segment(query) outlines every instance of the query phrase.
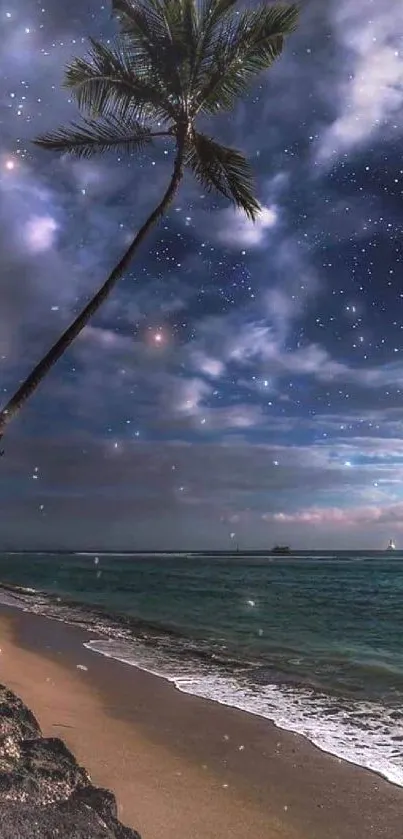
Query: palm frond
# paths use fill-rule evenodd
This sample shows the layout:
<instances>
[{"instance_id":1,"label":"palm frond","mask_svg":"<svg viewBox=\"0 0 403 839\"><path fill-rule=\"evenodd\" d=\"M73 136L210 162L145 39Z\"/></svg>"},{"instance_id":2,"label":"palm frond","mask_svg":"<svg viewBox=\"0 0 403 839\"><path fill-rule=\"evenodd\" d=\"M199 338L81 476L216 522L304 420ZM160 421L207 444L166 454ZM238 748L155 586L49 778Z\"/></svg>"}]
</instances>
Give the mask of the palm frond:
<instances>
[{"instance_id":1,"label":"palm frond","mask_svg":"<svg viewBox=\"0 0 403 839\"><path fill-rule=\"evenodd\" d=\"M233 107L235 99L245 93L254 77L261 72L269 68L281 54L285 37L292 33L296 27L298 18L298 6L294 5L286 5L262 6L256 9L247 9L236 19L221 24L218 30L214 32L213 40L214 48L212 53L207 50L207 57L204 63L204 79L198 99L197 110L212 113Z\"/></svg>"},{"instance_id":2,"label":"palm frond","mask_svg":"<svg viewBox=\"0 0 403 839\"><path fill-rule=\"evenodd\" d=\"M112 17L116 18L119 24L120 31L126 34L134 34L143 39L145 43L153 43L157 40L164 38L166 34L164 21L157 6L155 9L150 2L141 0L134 2L131 0L112 0Z\"/></svg>"},{"instance_id":3,"label":"palm frond","mask_svg":"<svg viewBox=\"0 0 403 839\"><path fill-rule=\"evenodd\" d=\"M152 142L152 133L150 129L139 123L120 120L111 116L95 120L84 119L80 122L73 123L67 127L62 127L37 138L34 143L40 147L65 153L69 153L77 157L88 158L95 154L104 153L110 151L131 153L140 150Z\"/></svg>"},{"instance_id":4,"label":"palm frond","mask_svg":"<svg viewBox=\"0 0 403 839\"><path fill-rule=\"evenodd\" d=\"M214 34L218 27L226 18L229 13L239 0L204 0L201 7L199 23L199 37L198 52L199 64L210 57L211 59L211 50L215 45Z\"/></svg>"},{"instance_id":5,"label":"palm frond","mask_svg":"<svg viewBox=\"0 0 403 839\"><path fill-rule=\"evenodd\" d=\"M195 177L207 191L215 190L228 199L238 208L243 210L250 219L255 220L260 212L260 205L253 192L253 179L251 169L242 152L219 143L201 133L195 132L188 146L186 158L186 163L191 169Z\"/></svg>"},{"instance_id":6,"label":"palm frond","mask_svg":"<svg viewBox=\"0 0 403 839\"><path fill-rule=\"evenodd\" d=\"M172 105L182 108L185 96L185 85L180 72L180 68L186 57L188 49L184 32L181 3L176 0L122 0L112 0L112 13L118 20L121 33L127 37L128 44L148 57L154 78L158 79L169 96Z\"/></svg>"},{"instance_id":7,"label":"palm frond","mask_svg":"<svg viewBox=\"0 0 403 839\"><path fill-rule=\"evenodd\" d=\"M181 23L184 41L186 45L187 52L185 66L186 73L185 78L188 94L190 93L198 56L199 40L199 23L196 3L195 0L181 0L182 23Z\"/></svg>"},{"instance_id":8,"label":"palm frond","mask_svg":"<svg viewBox=\"0 0 403 839\"><path fill-rule=\"evenodd\" d=\"M189 89L190 68L192 61L192 56L195 44L189 26L189 18L185 24L185 8L194 4L194 0L148 0L154 8L158 10L164 21L168 45L166 52L167 68L170 72L173 83L173 91L178 95L182 112L186 112ZM191 37L190 43L188 39L189 33Z\"/></svg>"},{"instance_id":9,"label":"palm frond","mask_svg":"<svg viewBox=\"0 0 403 839\"><path fill-rule=\"evenodd\" d=\"M80 108L93 116L103 115L108 116L112 115L122 118L128 115L135 115L138 120L153 119L165 122L175 115L168 99L150 71L149 66L139 57L134 56L131 50L127 48L122 40L110 47L91 40L92 49L86 58L76 58L66 68L64 86L72 91Z\"/></svg>"},{"instance_id":10,"label":"palm frond","mask_svg":"<svg viewBox=\"0 0 403 839\"><path fill-rule=\"evenodd\" d=\"M217 25L218 21L222 20L232 7L236 4L239 0L202 0L199 6L192 0L184 0L184 25L186 40L190 46L191 52L189 83L190 102L199 91L200 81L203 77L200 73L200 69L207 56L213 33Z\"/></svg>"},{"instance_id":11,"label":"palm frond","mask_svg":"<svg viewBox=\"0 0 403 839\"><path fill-rule=\"evenodd\" d=\"M230 10L237 4L238 0L204 0L201 9L201 13L200 17L201 21L201 29L208 34L208 30L216 26L225 19Z\"/></svg>"}]
</instances>

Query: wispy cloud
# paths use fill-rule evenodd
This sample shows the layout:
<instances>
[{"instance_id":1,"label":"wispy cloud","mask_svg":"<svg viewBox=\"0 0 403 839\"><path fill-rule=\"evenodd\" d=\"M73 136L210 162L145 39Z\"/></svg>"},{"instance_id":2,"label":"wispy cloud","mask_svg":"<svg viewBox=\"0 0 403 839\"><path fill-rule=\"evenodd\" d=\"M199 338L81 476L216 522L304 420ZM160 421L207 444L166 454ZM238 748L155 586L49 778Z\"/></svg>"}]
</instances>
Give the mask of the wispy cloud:
<instances>
[{"instance_id":1,"label":"wispy cloud","mask_svg":"<svg viewBox=\"0 0 403 839\"><path fill-rule=\"evenodd\" d=\"M319 160L328 160L363 145L378 135L385 139L385 130L393 137L401 136L403 129L402 111L403 99L403 59L401 49L401 33L403 29L403 7L400 0L384 0L380 2L368 0L341 0L330 5L330 18L339 49L340 69L340 80L338 92L338 113L332 124L322 134L318 149Z\"/></svg>"},{"instance_id":2,"label":"wispy cloud","mask_svg":"<svg viewBox=\"0 0 403 839\"><path fill-rule=\"evenodd\" d=\"M333 507L315 507L299 510L293 513L286 513L280 512L265 516L266 520L271 520L279 524L294 525L313 527L320 527L324 530L333 530L341 527L361 530L366 527L385 525L392 527L394 531L403 531L403 501L396 504L381 506L367 506L351 508Z\"/></svg>"},{"instance_id":3,"label":"wispy cloud","mask_svg":"<svg viewBox=\"0 0 403 839\"><path fill-rule=\"evenodd\" d=\"M263 206L260 214L255 222L251 221L240 211L229 209L216 214L214 222L215 235L218 241L226 245L238 248L248 248L248 249L261 247L267 239L267 233L276 227L279 221L279 209L274 205L270 206Z\"/></svg>"},{"instance_id":4,"label":"wispy cloud","mask_svg":"<svg viewBox=\"0 0 403 839\"><path fill-rule=\"evenodd\" d=\"M56 232L58 228L58 224L54 218L49 216L33 216L27 223L24 230L24 235L29 248L33 253L38 252L45 251L51 248L54 243Z\"/></svg>"}]
</instances>

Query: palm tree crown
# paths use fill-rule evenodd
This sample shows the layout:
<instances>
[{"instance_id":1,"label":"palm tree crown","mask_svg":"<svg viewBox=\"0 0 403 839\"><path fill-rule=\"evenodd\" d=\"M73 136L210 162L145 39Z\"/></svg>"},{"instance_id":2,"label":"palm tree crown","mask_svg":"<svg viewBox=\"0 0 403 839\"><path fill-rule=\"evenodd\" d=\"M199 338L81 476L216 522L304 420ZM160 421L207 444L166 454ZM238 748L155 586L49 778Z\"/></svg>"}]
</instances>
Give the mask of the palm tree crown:
<instances>
[{"instance_id":1,"label":"palm tree crown","mask_svg":"<svg viewBox=\"0 0 403 839\"><path fill-rule=\"evenodd\" d=\"M129 266L134 255L151 228L167 210L173 199L187 166L206 191L215 191L229 200L252 220L256 219L261 207L254 194L251 168L241 151L223 145L197 129L198 118L231 110L237 98L245 93L256 75L270 67L281 54L285 38L296 26L298 14L296 5L264 5L234 12L237 0L112 0L112 13L118 24L118 33L111 46L92 40L88 57L75 59L66 69L65 85L74 95L80 110L85 114L79 121L38 138L35 142L41 147L86 158L105 151L132 152L150 145L160 137L170 138L175 148L175 158L171 179L161 200L134 236L126 251L98 291L51 348L36 365L0 413L0 440L7 425L92 317Z\"/></svg>"},{"instance_id":2,"label":"palm tree crown","mask_svg":"<svg viewBox=\"0 0 403 839\"><path fill-rule=\"evenodd\" d=\"M237 0L163 0L112 0L112 11L118 22L119 34L111 46L91 40L91 50L88 57L75 59L66 69L65 84L73 93L80 108L88 116L80 122L38 138L35 142L40 146L84 157L111 150L131 152L149 145L159 136L169 136L181 147L183 160L206 190L216 190L254 220L260 208L254 195L251 170L243 154L214 140L197 130L196 123L198 115L209 115L232 109L237 98L244 94L256 75L271 66L282 51L284 39L297 25L297 7L293 5L266 5L233 13Z\"/></svg>"}]
</instances>

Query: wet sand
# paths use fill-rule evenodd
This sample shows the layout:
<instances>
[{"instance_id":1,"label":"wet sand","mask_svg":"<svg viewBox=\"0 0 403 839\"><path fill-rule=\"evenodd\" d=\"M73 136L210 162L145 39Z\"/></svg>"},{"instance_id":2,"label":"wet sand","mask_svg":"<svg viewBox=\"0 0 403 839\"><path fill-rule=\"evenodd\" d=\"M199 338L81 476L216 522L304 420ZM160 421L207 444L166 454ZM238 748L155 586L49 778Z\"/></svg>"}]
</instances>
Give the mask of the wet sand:
<instances>
[{"instance_id":1,"label":"wet sand","mask_svg":"<svg viewBox=\"0 0 403 839\"><path fill-rule=\"evenodd\" d=\"M402 835L403 791L374 774L321 752L300 736L278 729L267 720L177 691L173 685L160 678L85 649L82 643L95 636L57 621L0 606L0 681L13 689L34 712L46 736L60 736L90 773L94 783L112 789L118 800L120 820L140 831L144 839L281 839L396 839Z\"/></svg>"}]
</instances>

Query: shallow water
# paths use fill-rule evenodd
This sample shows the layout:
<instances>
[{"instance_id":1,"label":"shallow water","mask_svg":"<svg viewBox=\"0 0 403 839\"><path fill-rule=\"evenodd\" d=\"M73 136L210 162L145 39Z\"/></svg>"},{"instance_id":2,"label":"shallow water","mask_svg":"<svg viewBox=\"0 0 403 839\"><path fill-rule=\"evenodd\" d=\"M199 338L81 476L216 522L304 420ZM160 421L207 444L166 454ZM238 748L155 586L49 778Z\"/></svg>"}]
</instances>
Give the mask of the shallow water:
<instances>
[{"instance_id":1,"label":"shallow water","mask_svg":"<svg viewBox=\"0 0 403 839\"><path fill-rule=\"evenodd\" d=\"M403 787L403 556L352 554L276 558L259 556L163 555L0 555L0 579L6 584L32 590L2 589L1 600L89 628L100 637L88 645L102 654L125 660L171 679L180 690L215 699L271 719L281 726L304 734L321 748L376 771Z\"/></svg>"}]
</instances>

